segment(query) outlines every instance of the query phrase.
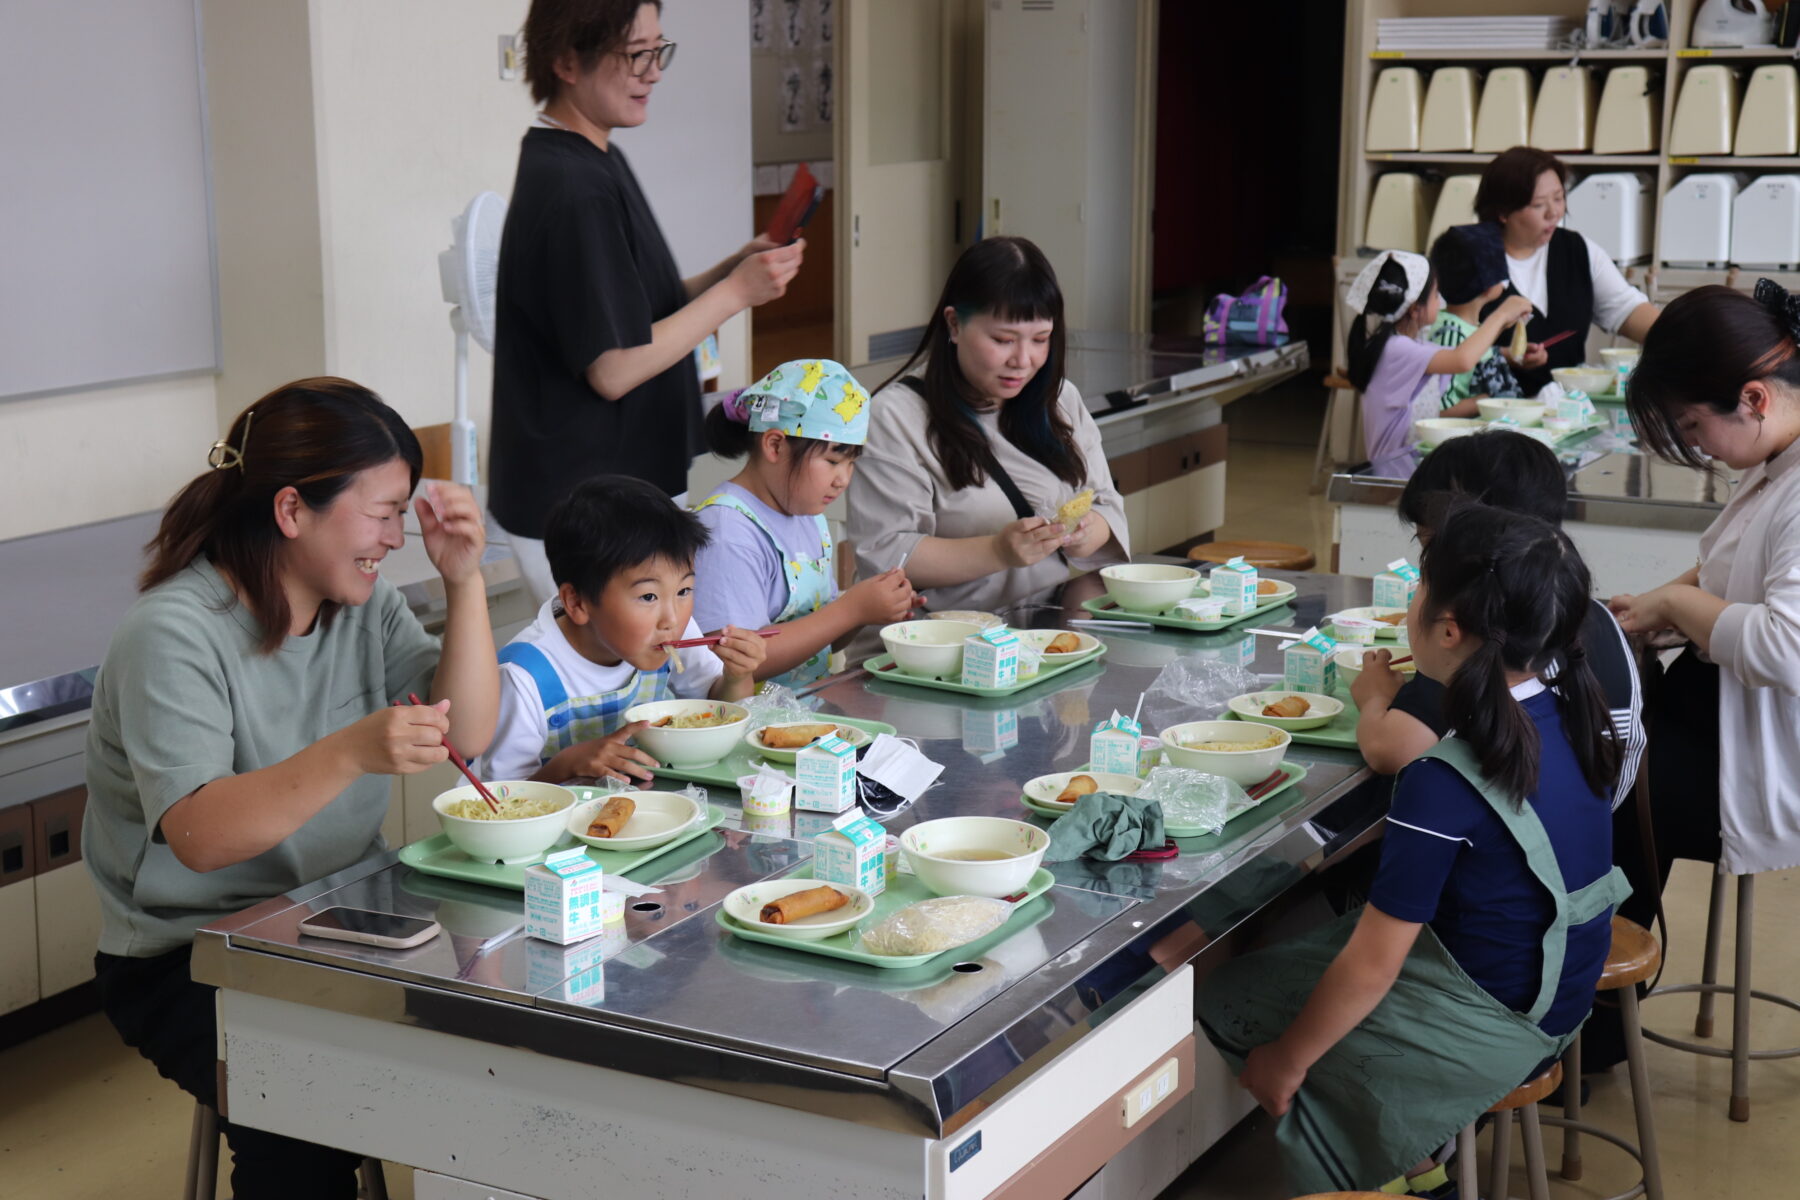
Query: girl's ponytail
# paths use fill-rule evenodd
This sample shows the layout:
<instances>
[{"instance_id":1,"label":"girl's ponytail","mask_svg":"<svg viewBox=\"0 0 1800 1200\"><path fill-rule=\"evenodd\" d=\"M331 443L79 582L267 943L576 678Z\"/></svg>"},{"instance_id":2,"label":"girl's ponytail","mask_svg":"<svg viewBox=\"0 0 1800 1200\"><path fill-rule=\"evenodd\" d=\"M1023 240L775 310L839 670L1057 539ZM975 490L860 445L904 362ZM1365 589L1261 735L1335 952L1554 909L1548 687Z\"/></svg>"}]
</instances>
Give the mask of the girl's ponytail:
<instances>
[{"instance_id":1,"label":"girl's ponytail","mask_svg":"<svg viewBox=\"0 0 1800 1200\"><path fill-rule=\"evenodd\" d=\"M747 417L738 404L743 388L725 395L707 414L703 426L703 436L708 451L722 458L735 459L747 457L755 442L755 437L749 429Z\"/></svg>"},{"instance_id":2,"label":"girl's ponytail","mask_svg":"<svg viewBox=\"0 0 1800 1200\"><path fill-rule=\"evenodd\" d=\"M1585 780L1595 793L1606 793L1616 782L1622 755L1598 682L1587 663L1581 639L1590 605L1591 581L1586 565L1562 530L1539 518L1465 501L1448 508L1421 557L1425 619L1454 619L1463 635L1480 643L1447 684L1446 717L1458 736L1472 746L1484 774L1520 806L1537 786L1542 751L1535 724L1510 693L1507 675L1541 675L1554 668L1557 674L1545 682L1556 692L1566 732Z\"/></svg>"}]
</instances>

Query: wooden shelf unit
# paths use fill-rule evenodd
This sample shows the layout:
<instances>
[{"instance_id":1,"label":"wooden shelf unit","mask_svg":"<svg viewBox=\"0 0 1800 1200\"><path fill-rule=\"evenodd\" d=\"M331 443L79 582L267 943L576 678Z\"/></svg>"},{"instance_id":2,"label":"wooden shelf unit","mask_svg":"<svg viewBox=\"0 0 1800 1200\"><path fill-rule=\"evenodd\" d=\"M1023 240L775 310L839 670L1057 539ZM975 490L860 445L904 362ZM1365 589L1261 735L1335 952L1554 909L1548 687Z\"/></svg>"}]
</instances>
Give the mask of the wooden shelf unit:
<instances>
[{"instance_id":1,"label":"wooden shelf unit","mask_svg":"<svg viewBox=\"0 0 1800 1200\"><path fill-rule=\"evenodd\" d=\"M1699 170L1800 171L1800 157L1669 156L1666 150L1681 85L1688 68L1710 62L1800 61L1795 48L1690 48L1687 43L1699 0L1669 0L1671 38L1668 47L1652 50L1380 50L1377 25L1381 18L1564 14L1580 22L1586 12L1585 0L1350 0L1346 32L1338 243L1343 275L1354 276L1354 261L1364 251L1362 240L1376 177L1399 166L1473 168L1493 156L1474 153L1369 151L1364 144L1373 85L1382 69L1401 63L1426 67L1464 63L1516 64L1542 68L1573 60L1598 67L1629 64L1660 65L1662 78L1661 133L1658 153L1622 155L1558 154L1578 178L1605 169L1653 169L1656 176L1652 254L1660 248L1664 197L1682 176ZM1679 269L1653 264L1630 273L1659 302L1701 284L1728 281L1748 289L1759 274L1783 277L1773 272ZM1604 88L1603 70L1595 85Z\"/></svg>"}]
</instances>

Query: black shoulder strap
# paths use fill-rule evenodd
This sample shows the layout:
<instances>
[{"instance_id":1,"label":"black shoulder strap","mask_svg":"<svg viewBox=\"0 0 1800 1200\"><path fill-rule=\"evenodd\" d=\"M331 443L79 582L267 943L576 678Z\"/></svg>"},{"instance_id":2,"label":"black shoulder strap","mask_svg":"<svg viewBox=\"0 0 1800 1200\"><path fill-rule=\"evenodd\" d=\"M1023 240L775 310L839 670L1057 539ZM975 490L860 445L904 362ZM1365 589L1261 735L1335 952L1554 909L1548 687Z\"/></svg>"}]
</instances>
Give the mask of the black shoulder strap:
<instances>
[{"instance_id":1,"label":"black shoulder strap","mask_svg":"<svg viewBox=\"0 0 1800 1200\"><path fill-rule=\"evenodd\" d=\"M1007 498L1019 520L1032 516L1034 512L1016 483L999 463L984 435L982 439L981 453L984 460L982 466ZM918 376L907 375L898 380L919 395L924 396L924 383Z\"/></svg>"}]
</instances>

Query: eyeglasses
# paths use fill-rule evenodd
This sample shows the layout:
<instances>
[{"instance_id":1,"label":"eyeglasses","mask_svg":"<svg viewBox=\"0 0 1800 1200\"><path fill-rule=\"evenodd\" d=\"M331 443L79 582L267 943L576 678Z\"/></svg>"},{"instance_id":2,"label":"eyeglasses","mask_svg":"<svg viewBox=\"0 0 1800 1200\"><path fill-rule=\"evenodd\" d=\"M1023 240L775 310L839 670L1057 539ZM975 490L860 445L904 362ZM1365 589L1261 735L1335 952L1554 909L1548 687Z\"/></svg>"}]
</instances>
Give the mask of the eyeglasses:
<instances>
[{"instance_id":1,"label":"eyeglasses","mask_svg":"<svg viewBox=\"0 0 1800 1200\"><path fill-rule=\"evenodd\" d=\"M641 78L649 73L653 61L658 69L667 69L674 58L677 46L677 42L665 40L655 47L635 52L621 52L628 62L631 75Z\"/></svg>"}]
</instances>

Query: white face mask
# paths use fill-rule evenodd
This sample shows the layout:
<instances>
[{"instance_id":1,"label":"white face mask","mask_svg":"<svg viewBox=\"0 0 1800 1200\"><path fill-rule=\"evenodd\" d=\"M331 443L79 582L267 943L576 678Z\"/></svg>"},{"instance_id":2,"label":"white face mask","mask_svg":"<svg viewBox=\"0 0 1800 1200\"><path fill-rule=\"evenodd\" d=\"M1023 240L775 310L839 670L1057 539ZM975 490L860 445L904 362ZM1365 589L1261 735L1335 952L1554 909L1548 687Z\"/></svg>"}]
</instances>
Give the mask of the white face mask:
<instances>
[{"instance_id":1,"label":"white face mask","mask_svg":"<svg viewBox=\"0 0 1800 1200\"><path fill-rule=\"evenodd\" d=\"M945 768L921 753L915 742L883 733L877 735L857 766L857 773L889 790L906 802L914 801L938 779Z\"/></svg>"}]
</instances>

